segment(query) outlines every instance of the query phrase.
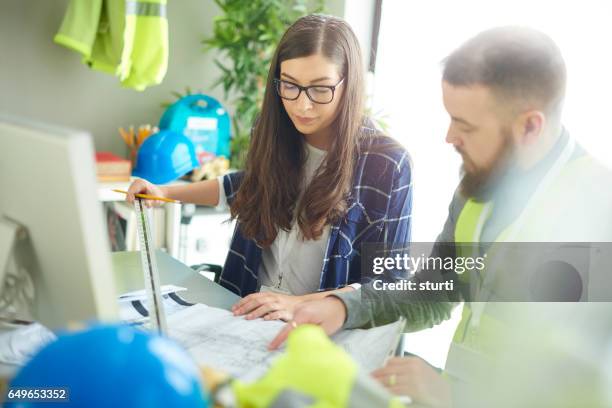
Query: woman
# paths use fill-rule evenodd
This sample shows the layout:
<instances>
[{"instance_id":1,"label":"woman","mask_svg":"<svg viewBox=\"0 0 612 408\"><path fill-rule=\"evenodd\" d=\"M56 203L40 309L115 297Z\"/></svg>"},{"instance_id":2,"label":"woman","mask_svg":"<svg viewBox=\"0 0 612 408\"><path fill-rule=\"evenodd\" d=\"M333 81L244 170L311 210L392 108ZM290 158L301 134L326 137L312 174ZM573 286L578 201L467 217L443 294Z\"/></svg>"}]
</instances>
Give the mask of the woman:
<instances>
[{"instance_id":1,"label":"woman","mask_svg":"<svg viewBox=\"0 0 612 408\"><path fill-rule=\"evenodd\" d=\"M331 290L354 290L361 280L360 265L361 242L374 242L391 244L407 242L410 238L411 186L410 160L406 151L391 139L379 133L364 116L364 75L358 41L348 24L339 18L320 15L310 15L297 20L282 37L271 63L261 113L254 125L245 170L219 178L185 186L159 187L142 180L135 181L129 189L128 201L133 201L135 193L146 193L204 205L229 204L231 216L238 221L219 284L245 297L233 307L234 314L248 317L289 320L295 306L301 302L328 296Z\"/></svg>"}]
</instances>

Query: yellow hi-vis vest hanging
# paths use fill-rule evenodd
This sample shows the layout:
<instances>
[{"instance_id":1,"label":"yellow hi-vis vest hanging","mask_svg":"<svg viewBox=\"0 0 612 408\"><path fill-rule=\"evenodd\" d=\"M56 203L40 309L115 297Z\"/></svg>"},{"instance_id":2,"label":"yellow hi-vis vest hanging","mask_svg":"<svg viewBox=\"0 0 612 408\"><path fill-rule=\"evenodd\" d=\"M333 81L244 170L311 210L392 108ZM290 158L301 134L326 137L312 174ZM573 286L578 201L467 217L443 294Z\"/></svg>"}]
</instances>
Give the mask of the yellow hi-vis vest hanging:
<instances>
[{"instance_id":1,"label":"yellow hi-vis vest hanging","mask_svg":"<svg viewBox=\"0 0 612 408\"><path fill-rule=\"evenodd\" d=\"M159 84L163 79L167 70L168 56L168 23L166 15L166 0L131 1L119 0L71 0L58 34L54 38L55 42L82 54L84 63L94 69L117 76L123 86L143 91L147 86Z\"/></svg>"}]
</instances>

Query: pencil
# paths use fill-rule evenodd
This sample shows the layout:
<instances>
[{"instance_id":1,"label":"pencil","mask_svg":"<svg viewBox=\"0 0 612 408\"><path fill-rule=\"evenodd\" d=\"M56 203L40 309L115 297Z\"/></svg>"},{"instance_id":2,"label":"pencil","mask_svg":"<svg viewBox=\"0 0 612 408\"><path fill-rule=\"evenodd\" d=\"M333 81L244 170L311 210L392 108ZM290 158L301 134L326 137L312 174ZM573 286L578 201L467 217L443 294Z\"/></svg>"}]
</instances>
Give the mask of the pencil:
<instances>
[{"instance_id":1,"label":"pencil","mask_svg":"<svg viewBox=\"0 0 612 408\"><path fill-rule=\"evenodd\" d=\"M145 199L154 200L172 203L180 203L180 201L163 197L160 197L146 194L142 194L138 193L139 194L135 194L136 197ZM117 189L113 189L112 191L124 194L127 194L127 191Z\"/></svg>"}]
</instances>

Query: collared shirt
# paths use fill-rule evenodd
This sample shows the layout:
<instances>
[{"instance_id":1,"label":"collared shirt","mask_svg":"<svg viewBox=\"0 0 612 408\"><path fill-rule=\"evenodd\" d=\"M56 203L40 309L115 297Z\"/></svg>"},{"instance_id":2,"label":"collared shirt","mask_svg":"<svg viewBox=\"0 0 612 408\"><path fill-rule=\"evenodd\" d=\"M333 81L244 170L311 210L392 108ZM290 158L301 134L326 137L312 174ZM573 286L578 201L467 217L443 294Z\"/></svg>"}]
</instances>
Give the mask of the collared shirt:
<instances>
[{"instance_id":1,"label":"collared shirt","mask_svg":"<svg viewBox=\"0 0 612 408\"><path fill-rule=\"evenodd\" d=\"M334 289L361 282L361 244L367 242L398 244L409 242L411 227L412 192L411 165L408 152L390 138L377 135L376 130L369 128L361 128L371 143L362 145L356 161L351 192L347 201L347 210L344 216L329 227L330 231L325 247L325 256L322 261L318 287L320 291ZM253 240L245 238L240 231L240 223L237 221L226 261L219 281L221 285L241 296L245 296L259 290L259 281L258 275L262 259L262 248ZM227 201L230 206L240 185L244 172L236 172L224 176L223 187Z\"/></svg>"}]
</instances>

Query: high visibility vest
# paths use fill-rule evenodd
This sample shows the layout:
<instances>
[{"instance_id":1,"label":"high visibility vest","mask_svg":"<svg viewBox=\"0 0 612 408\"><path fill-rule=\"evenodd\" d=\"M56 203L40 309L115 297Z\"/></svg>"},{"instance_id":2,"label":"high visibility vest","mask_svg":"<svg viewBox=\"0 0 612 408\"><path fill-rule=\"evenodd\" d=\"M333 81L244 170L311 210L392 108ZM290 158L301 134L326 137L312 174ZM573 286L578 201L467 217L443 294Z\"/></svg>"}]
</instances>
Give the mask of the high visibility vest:
<instances>
[{"instance_id":1,"label":"high visibility vest","mask_svg":"<svg viewBox=\"0 0 612 408\"><path fill-rule=\"evenodd\" d=\"M143 90L147 86L161 83L167 70L168 56L168 21L166 15L166 0L149 0L145 1L126 1L126 24L124 34L124 44L121 61L121 71L119 76L123 85L138 90Z\"/></svg>"},{"instance_id":2,"label":"high visibility vest","mask_svg":"<svg viewBox=\"0 0 612 408\"><path fill-rule=\"evenodd\" d=\"M288 338L286 352L276 360L264 377L252 383L234 381L232 388L237 401L237 406L250 408L277 407L311 407L315 408L352 407L360 408L385 407L399 408L404 406L365 372L359 370L357 365L345 351L330 340L319 326L303 325L295 329Z\"/></svg>"},{"instance_id":3,"label":"high visibility vest","mask_svg":"<svg viewBox=\"0 0 612 408\"><path fill-rule=\"evenodd\" d=\"M117 76L123 85L137 90L143 90L148 86L161 83L167 70L168 58L168 23L166 15L166 0L86 0L71 0L58 33L54 38L55 42L82 54L84 63L94 69Z\"/></svg>"},{"instance_id":4,"label":"high visibility vest","mask_svg":"<svg viewBox=\"0 0 612 408\"><path fill-rule=\"evenodd\" d=\"M503 252L503 242L609 242L612 234L608 227L602 229L601 225L612 226L612 174L587 155L569 160L569 154L543 186L539 186L536 196L531 197L525 209L517 219L500 233L492 244L488 252L493 252L493 257L502 255L496 252ZM527 311L533 304L465 302L461 320L454 334L450 348L445 369L447 375L464 380L467 372L486 373L490 349L512 329L512 316L508 309ZM457 218L454 238L456 243L480 243L480 233L491 217L493 203L481 203L469 198ZM468 246L457 245L457 256L473 256ZM467 274L458 276L465 285L473 284ZM495 273L512 273L513 271L495 271ZM491 272L485 268L484 275Z\"/></svg>"}]
</instances>

